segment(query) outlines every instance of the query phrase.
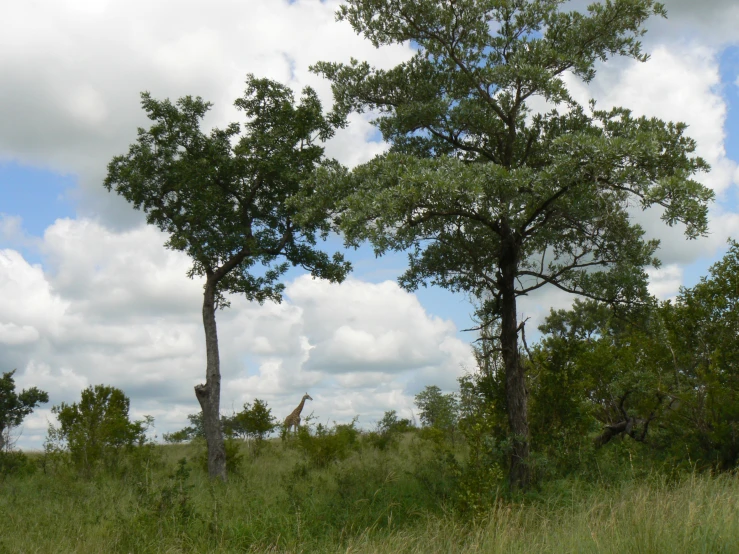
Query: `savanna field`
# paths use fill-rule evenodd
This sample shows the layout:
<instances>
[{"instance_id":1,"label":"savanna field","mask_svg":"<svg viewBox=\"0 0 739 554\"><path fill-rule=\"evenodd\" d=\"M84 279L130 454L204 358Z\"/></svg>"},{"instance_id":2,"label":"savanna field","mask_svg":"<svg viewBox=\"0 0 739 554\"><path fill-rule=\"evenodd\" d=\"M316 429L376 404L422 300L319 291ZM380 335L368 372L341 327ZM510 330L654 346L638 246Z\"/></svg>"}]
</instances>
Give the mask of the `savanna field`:
<instances>
[{"instance_id":1,"label":"savanna field","mask_svg":"<svg viewBox=\"0 0 739 554\"><path fill-rule=\"evenodd\" d=\"M507 495L502 479L481 488L466 465L470 454L463 448L454 449L436 434L413 430L391 437L376 433L359 433L350 425L325 430L323 437L304 433L285 442L272 438L256 449L237 440L230 442L231 475L227 484L209 480L203 465L203 444L143 446L98 467L92 475L82 476L68 465L59 453L31 454L24 470L3 477L0 486L0 551L17 553L102 552L409 552L474 552L569 553L573 552L712 553L739 551L739 481L733 473L715 476L683 472L668 474L641 465L637 453L624 443L605 456L595 457L592 474L552 481L519 495Z\"/></svg>"},{"instance_id":2,"label":"savanna field","mask_svg":"<svg viewBox=\"0 0 739 554\"><path fill-rule=\"evenodd\" d=\"M291 58L284 46L293 40L309 52L322 38L257 22L288 69L289 84L246 71L245 92L232 102L240 121L213 128L205 116L214 104L197 95L172 100L142 92L139 100L150 126L109 144L101 139L116 127L105 118L119 110L85 80L84 87L50 86L56 100L29 109L45 145L52 130L78 126L77 118L106 130L69 142L63 132L58 140L86 152L90 145L106 143L96 156L78 164L97 169L84 182L98 182L121 204L109 204L115 228L145 220L113 217L115 209L137 209L167 237L164 245L188 263L195 288L161 277L160 253L115 242L62 241L69 258L54 255L52 229L72 224L55 215L42 240L0 211L0 237L38 251L28 262L18 251L0 259L0 285L13 284L4 297L20 304L0 314L0 553L739 553L739 244L726 229L737 229L729 185L739 184L737 165L726 157L725 104L696 94L691 82L703 78L701 94L728 86L737 76L700 77L697 66L675 65L676 84L647 85L611 77L588 89L612 57L629 64L649 63L644 43L647 20L667 18L667 7L656 0L604 0L585 7L565 0L343 0L343 1L241 2L265 19L277 7L328 10L375 49L396 48L405 57L382 66L355 58L340 42L316 50L314 60ZM401 303L379 302L374 280L391 266L403 296L429 284L470 300L471 344L452 348L456 327L414 299ZM330 306L327 297L305 292L304 304L286 288L293 268L336 287L356 273L350 299ZM294 311L226 320L220 344L217 317L237 297L253 306L289 300ZM132 60L137 68L165 51L198 58L200 30L157 50L109 55L108 60ZM703 103L721 116L710 133L650 115L652 109L680 101L678 113L699 119ZM311 386L291 414L273 412L259 397L228 416L222 411L235 394L241 402L254 393L281 404ZM190 301L202 302L204 350L170 321L195 315ZM46 105L64 104L55 95L72 92L74 118L52 122ZM133 421L124 381L157 415ZM188 427L159 436L155 426L179 425L184 386L193 412ZM125 36L110 43L145 42L138 12ZM142 90L181 91L147 82L171 63L142 72ZM17 103L32 106L38 87L26 85L26 64ZM119 20L117 10L94 22L95 33L64 31L59 36L103 36L102 19ZM668 45L654 49L663 63L684 59ZM421 317L444 329L423 343ZM408 265L378 266L381 255L408 256ZM202 36L248 35L242 28L212 29ZM21 287L18 267L35 276L37 289ZM41 447L40 417L49 423L42 450L21 451L17 445ZM683 245L717 236L728 242L689 249ZM699 257L707 274L685 287ZM342 143L346 160L328 157L327 147ZM94 256L119 255L103 273ZM0 152L0 159L36 160L35 155ZM253 50L234 49L280 73ZM320 307L327 317L306 317L302 306ZM678 233L654 234L658 218ZM361 145L343 144L351 124ZM361 297L368 307L337 314ZM614 103L623 88L634 108ZM204 382L187 368L204 362ZM196 66L205 83L211 60ZM686 31L677 25L672 32L683 44ZM50 402L50 412L25 419ZM182 26L168 11L167 26Z\"/></svg>"}]
</instances>

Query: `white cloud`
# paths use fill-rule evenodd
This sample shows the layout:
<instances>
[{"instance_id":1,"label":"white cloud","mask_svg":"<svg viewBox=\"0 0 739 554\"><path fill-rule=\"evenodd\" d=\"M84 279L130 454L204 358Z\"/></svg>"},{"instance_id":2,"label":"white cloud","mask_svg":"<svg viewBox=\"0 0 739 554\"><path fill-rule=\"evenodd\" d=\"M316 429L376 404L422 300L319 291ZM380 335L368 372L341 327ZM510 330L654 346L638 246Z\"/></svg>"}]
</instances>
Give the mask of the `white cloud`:
<instances>
[{"instance_id":1,"label":"white cloud","mask_svg":"<svg viewBox=\"0 0 739 554\"><path fill-rule=\"evenodd\" d=\"M655 47L651 52L651 58L647 63L631 62L624 68L614 66L615 72L607 67L602 71L596 85L595 96L603 107L623 106L632 110L635 115L653 116L668 121L680 121L688 124L687 135L696 140L697 144L696 154L705 158L712 166L712 171L699 179L716 191L723 191L731 184L736 162L727 159L724 144L726 136L725 127L727 111L726 103L720 93L720 77L716 50L694 43Z\"/></svg>"},{"instance_id":2,"label":"white cloud","mask_svg":"<svg viewBox=\"0 0 739 554\"><path fill-rule=\"evenodd\" d=\"M649 277L649 291L659 299L664 300L676 296L683 281L683 270L676 264L663 266L658 269L652 268L648 269L647 273Z\"/></svg>"},{"instance_id":3,"label":"white cloud","mask_svg":"<svg viewBox=\"0 0 739 554\"><path fill-rule=\"evenodd\" d=\"M0 95L0 159L11 159L78 175L80 188L74 196L83 214L102 216L107 226L130 227L141 222L141 215L100 186L112 156L124 153L136 136L136 127L149 124L139 104L139 92L149 91L157 98L199 95L215 104L207 125L221 125L242 119L232 102L243 93L245 77L249 72L289 84L299 94L304 85L314 86L328 109L331 99L329 83L307 70L316 60L347 61L352 56L389 68L412 53L407 45L377 49L353 32L349 25L336 23L334 13L340 1L245 0L241 2L217 0L208 4L170 0L155 2L112 0L97 2L40 0L36 2L16 2L5 5L0 23L0 74L4 75ZM364 116L352 116L352 125L331 142L328 153L353 166L383 149L381 144L366 142L373 131Z\"/></svg>"}]
</instances>

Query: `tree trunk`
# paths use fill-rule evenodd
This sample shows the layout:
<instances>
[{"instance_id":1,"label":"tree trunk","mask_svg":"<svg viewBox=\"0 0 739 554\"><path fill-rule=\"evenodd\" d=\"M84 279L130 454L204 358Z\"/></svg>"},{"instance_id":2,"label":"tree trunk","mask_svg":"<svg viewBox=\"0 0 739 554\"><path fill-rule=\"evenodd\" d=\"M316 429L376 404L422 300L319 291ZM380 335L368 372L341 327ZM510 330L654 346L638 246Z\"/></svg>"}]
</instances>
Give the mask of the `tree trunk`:
<instances>
[{"instance_id":1,"label":"tree trunk","mask_svg":"<svg viewBox=\"0 0 739 554\"><path fill-rule=\"evenodd\" d=\"M220 423L220 385L221 379L216 320L215 315L215 289L217 282L209 277L204 290L203 313L203 320L206 343L206 383L195 386L195 392L203 412L204 431L207 445L208 459L208 471L210 478L219 478L226 482L227 477L225 449L223 435Z\"/></svg>"},{"instance_id":2,"label":"tree trunk","mask_svg":"<svg viewBox=\"0 0 739 554\"><path fill-rule=\"evenodd\" d=\"M523 489L528 486L530 475L528 464L529 448L529 433L526 390L524 368L520 362L517 339L518 329L515 289L516 251L515 247L507 247L500 264L501 274L501 343L505 372L506 399L509 425L512 442L509 482L511 490Z\"/></svg>"}]
</instances>

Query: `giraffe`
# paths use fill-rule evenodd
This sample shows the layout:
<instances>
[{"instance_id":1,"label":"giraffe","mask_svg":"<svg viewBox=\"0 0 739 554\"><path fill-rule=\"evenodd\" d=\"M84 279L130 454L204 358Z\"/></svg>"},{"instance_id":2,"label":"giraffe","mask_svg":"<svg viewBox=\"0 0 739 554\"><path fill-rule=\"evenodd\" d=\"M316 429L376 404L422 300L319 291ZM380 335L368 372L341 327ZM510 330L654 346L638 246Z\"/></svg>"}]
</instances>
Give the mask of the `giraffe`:
<instances>
[{"instance_id":1,"label":"giraffe","mask_svg":"<svg viewBox=\"0 0 739 554\"><path fill-rule=\"evenodd\" d=\"M294 411L286 417L284 424L286 428L287 432L289 432L291 427L295 427L295 432L297 433L300 423L301 419L300 415L303 408L306 399L313 400L310 396L306 393L302 398L300 403Z\"/></svg>"}]
</instances>

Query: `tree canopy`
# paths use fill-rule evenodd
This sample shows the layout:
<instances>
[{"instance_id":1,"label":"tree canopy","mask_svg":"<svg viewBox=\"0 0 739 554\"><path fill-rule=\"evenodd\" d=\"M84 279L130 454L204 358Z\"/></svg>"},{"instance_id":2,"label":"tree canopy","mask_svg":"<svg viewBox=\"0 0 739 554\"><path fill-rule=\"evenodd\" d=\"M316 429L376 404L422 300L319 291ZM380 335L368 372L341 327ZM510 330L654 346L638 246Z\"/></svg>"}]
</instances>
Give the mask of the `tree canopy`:
<instances>
[{"instance_id":1,"label":"tree canopy","mask_svg":"<svg viewBox=\"0 0 739 554\"><path fill-rule=\"evenodd\" d=\"M692 288L683 288L674 301L655 302L643 309L620 312L594 301L576 302L570 310L553 311L541 327L545 338L533 349L532 408L532 434L536 449L564 467L576 467L574 460L581 457L585 441L593 439L593 446L601 448L619 439L634 441L649 451L649 455L677 467L723 470L733 469L739 460L739 440L736 433L739 415L739 318L736 311L739 298L739 244L731 241L729 250L723 259L710 268L710 274Z\"/></svg>"},{"instance_id":2,"label":"tree canopy","mask_svg":"<svg viewBox=\"0 0 739 554\"><path fill-rule=\"evenodd\" d=\"M369 238L379 255L389 250L409 250L409 267L399 280L408 290L427 283L473 294L482 304L480 314L485 322L498 320L506 380L506 400L514 446L511 459L511 485L527 484L528 433L525 377L518 353L518 336L523 324L518 321L516 299L547 285L609 303L640 303L647 298L645 266L660 264L655 255L659 242L644 238L644 230L632 220L631 209L659 206L666 224L684 223L688 238L707 232L707 204L714 194L692 176L709 168L705 161L693 155L696 143L685 135L686 125L633 115L625 108L597 109L594 102L582 107L568 92L564 78L567 72L587 82L595 77L596 63L617 55L645 61L639 40L649 16L666 14L663 5L652 0L612 0L591 5L586 13L562 10L564 0L347 0L336 14L375 45L410 42L416 51L410 60L386 71L353 59L350 64L319 62L312 69L330 80L338 107L344 111L370 111L391 150L350 172L323 172L333 186L326 191L325 203L334 203L341 227L350 245ZM534 111L530 104L536 98L547 103L546 111Z\"/></svg>"}]
</instances>

